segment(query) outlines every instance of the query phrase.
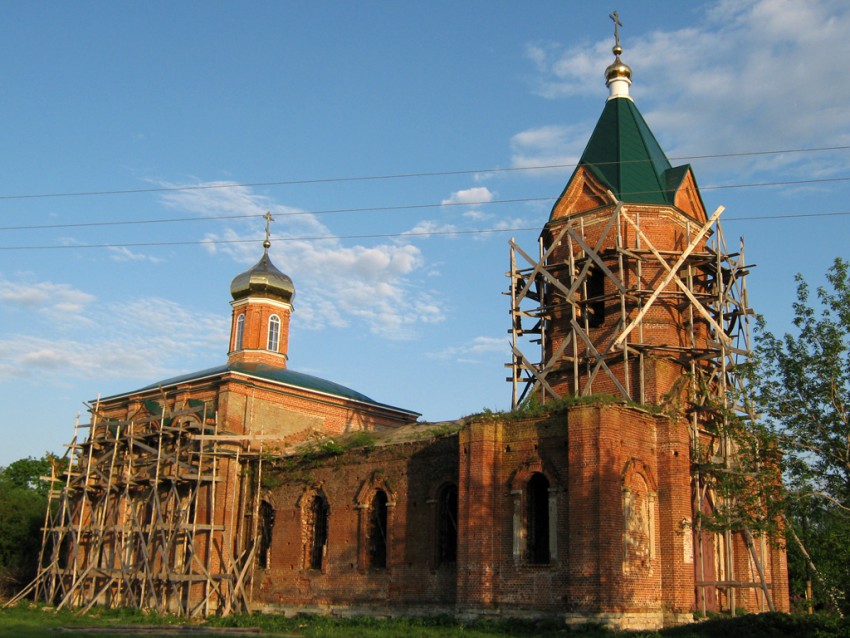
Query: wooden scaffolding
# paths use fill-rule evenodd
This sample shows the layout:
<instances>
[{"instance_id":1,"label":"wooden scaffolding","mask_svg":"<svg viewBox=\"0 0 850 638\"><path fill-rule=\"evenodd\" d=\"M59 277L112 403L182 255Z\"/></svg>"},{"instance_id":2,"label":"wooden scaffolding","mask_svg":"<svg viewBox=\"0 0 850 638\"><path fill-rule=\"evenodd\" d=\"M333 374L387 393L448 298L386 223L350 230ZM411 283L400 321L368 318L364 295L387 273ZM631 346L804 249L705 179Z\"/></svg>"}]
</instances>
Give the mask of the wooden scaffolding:
<instances>
[{"instance_id":1,"label":"wooden scaffolding","mask_svg":"<svg viewBox=\"0 0 850 638\"><path fill-rule=\"evenodd\" d=\"M742 374L737 374L751 353L750 340L753 312L748 306L746 276L752 267L745 262L743 238L736 252L730 252L719 220L724 208L720 207L702 224L689 217L685 223L686 246L674 251L656 246L642 227L640 207L631 210L608 191L613 206L608 219L597 218L592 241L586 230L586 215L571 216L541 233L534 257L510 239L509 285L512 358L509 367L513 409L530 400L543 402L565 396L589 396L601 379L629 402L647 404L645 366L649 357L666 357L680 364L682 382L690 425L693 459L706 458L727 469L734 466L735 444L723 432L705 427L706 413L753 416ZM742 541L748 552L749 578L737 579L731 531L724 534L723 578L709 580L703 572L705 547L698 517L694 524L698 555L696 581L700 606L706 611L706 591L712 587L725 593L727 605L735 612L735 590L744 587L759 591L759 607L774 609L762 563L766 550L763 538L755 540L745 528ZM678 309L688 336L686 345L656 342L644 322L654 305L663 303ZM699 513L718 505L711 502L713 481L701 464L694 462L694 510ZM616 310L613 330L607 333L605 343L595 342L591 328L600 304ZM549 343L555 321L565 326L558 344ZM645 272L654 268L657 283L648 287ZM570 387L564 392L552 380L567 377ZM761 552L754 546L760 539Z\"/></svg>"},{"instance_id":2,"label":"wooden scaffolding","mask_svg":"<svg viewBox=\"0 0 850 638\"><path fill-rule=\"evenodd\" d=\"M747 307L745 279L749 267L744 264L743 243L738 253L729 253L718 219L723 210L722 206L699 228L694 220L687 221L688 246L676 251L659 250L641 229L639 216L617 201L594 248L588 243L584 230L584 217L567 218L546 245L541 234L536 258L529 255L511 238L510 247L509 287L511 324L512 360L506 367L511 368L512 404L515 408L532 395L543 401L562 396L549 382L550 375L570 367L573 386L568 393L579 396L593 394L596 377L605 376L626 400L645 403L642 368L646 355L671 355L709 374L708 384L737 385L734 369L749 352L749 327L752 311ZM682 347L656 343L644 336L644 319L659 299L686 308L690 344ZM594 312L599 303L618 308L614 337L606 344L596 344L590 335ZM547 341L556 311L564 317L569 328L558 348L552 352ZM641 274L649 265L666 273L652 288L645 288L646 278ZM712 339L700 344L695 331L697 318L708 325ZM616 375L610 364L621 364L627 370L637 367L640 382L634 385L630 381L634 374ZM566 260L552 260L553 251L563 242L568 244ZM634 245L626 245L624 228L631 228ZM604 286L592 281L594 271L607 280ZM696 249L710 235L712 244L705 250ZM525 353L534 351L540 354L531 356Z\"/></svg>"},{"instance_id":3,"label":"wooden scaffolding","mask_svg":"<svg viewBox=\"0 0 850 638\"><path fill-rule=\"evenodd\" d=\"M256 508L259 488L247 484L259 480L259 455L250 451L246 437L220 432L215 415L209 415L206 402L190 399L170 408L164 394L161 401L149 401L144 415L125 420L102 418L96 404L90 424L77 424L64 462L55 464L50 477L49 504L44 525L40 567L36 577L10 604L30 595L57 608L79 608L84 613L96 605L147 609L190 617L250 609L251 579L257 544Z\"/></svg>"}]
</instances>

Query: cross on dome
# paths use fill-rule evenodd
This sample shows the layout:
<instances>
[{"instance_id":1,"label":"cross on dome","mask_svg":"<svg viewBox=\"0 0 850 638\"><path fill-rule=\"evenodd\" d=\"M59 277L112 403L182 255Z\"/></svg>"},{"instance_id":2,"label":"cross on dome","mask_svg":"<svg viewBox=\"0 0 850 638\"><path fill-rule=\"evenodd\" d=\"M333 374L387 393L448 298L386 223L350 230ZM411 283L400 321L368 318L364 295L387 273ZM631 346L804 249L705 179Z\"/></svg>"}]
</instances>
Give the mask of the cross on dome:
<instances>
[{"instance_id":1,"label":"cross on dome","mask_svg":"<svg viewBox=\"0 0 850 638\"><path fill-rule=\"evenodd\" d=\"M620 41L620 37L619 28L623 26L619 18L618 11L608 15L614 23L615 46L611 49L615 56L615 61L605 70L606 84L609 88L610 93L608 99L623 97L630 99L629 92L629 86L631 83L631 68L620 59L620 55L623 51Z\"/></svg>"},{"instance_id":2,"label":"cross on dome","mask_svg":"<svg viewBox=\"0 0 850 638\"><path fill-rule=\"evenodd\" d=\"M263 245L266 250L270 247L270 223L274 220L269 210L264 216L266 221L265 232L265 239Z\"/></svg>"},{"instance_id":3,"label":"cross on dome","mask_svg":"<svg viewBox=\"0 0 850 638\"><path fill-rule=\"evenodd\" d=\"M619 27L623 26L619 19L618 12L616 9L612 14L608 14L614 23L615 45L616 47L620 48Z\"/></svg>"}]
</instances>

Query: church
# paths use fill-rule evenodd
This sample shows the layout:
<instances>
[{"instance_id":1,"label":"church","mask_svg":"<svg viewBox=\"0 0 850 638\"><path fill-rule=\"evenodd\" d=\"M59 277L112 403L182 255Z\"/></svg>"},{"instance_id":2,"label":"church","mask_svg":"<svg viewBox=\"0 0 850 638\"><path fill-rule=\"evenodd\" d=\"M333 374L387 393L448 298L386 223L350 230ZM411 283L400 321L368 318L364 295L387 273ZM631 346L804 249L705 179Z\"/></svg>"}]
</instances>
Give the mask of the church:
<instances>
[{"instance_id":1,"label":"church","mask_svg":"<svg viewBox=\"0 0 850 638\"><path fill-rule=\"evenodd\" d=\"M609 95L579 163L561 192L532 254L511 241L511 364L514 411L440 423L418 423L419 413L380 402L338 384L290 369L287 354L295 285L269 259L269 228L260 261L231 282L232 325L225 364L98 400L89 423L74 434L68 468L56 467L39 576L26 592L60 607L129 606L196 616L244 611L395 615L401 614L554 618L575 624L595 622L622 629L649 629L692 621L695 612L789 610L785 548L764 535L701 528L701 516L722 505L698 459L734 456L734 444L712 429L706 414L733 395L738 382L733 365L747 350L744 258L726 250L719 219L723 209L707 214L691 166L672 166L629 94L632 70L624 61L617 31L613 62L604 73Z\"/></svg>"}]
</instances>

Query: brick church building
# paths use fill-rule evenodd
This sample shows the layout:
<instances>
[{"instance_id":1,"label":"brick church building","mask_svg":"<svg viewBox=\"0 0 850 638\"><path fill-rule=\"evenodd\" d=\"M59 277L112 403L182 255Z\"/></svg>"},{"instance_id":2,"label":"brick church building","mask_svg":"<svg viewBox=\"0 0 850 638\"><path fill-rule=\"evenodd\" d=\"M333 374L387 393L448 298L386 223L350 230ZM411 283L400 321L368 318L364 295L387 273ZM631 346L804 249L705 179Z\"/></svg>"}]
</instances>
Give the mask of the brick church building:
<instances>
[{"instance_id":1,"label":"brick church building","mask_svg":"<svg viewBox=\"0 0 850 638\"><path fill-rule=\"evenodd\" d=\"M164 609L190 616L244 610L333 613L493 615L560 618L568 622L601 622L620 628L652 628L689 621L694 611L789 609L785 550L764 537L747 544L737 533L700 530L697 514L717 506L716 497L695 470L695 449L718 444L699 417L697 385L708 395L724 397L734 376L726 364L741 348L732 344L733 295L729 285L737 270L717 246L719 211L708 216L690 166L672 167L630 96L631 70L620 58L619 40L605 78L610 94L581 159L542 230L539 255L511 272L514 351L511 367L517 405L540 407L437 424L417 422L418 413L377 402L346 387L289 369L287 351L294 284L270 262L268 232L261 261L231 282L232 327L226 364L98 401L88 431L80 430L71 446L71 470L55 469L53 505L39 577L29 590L54 604L86 608L96 604ZM540 341L540 363L522 353L524 337Z\"/></svg>"}]
</instances>

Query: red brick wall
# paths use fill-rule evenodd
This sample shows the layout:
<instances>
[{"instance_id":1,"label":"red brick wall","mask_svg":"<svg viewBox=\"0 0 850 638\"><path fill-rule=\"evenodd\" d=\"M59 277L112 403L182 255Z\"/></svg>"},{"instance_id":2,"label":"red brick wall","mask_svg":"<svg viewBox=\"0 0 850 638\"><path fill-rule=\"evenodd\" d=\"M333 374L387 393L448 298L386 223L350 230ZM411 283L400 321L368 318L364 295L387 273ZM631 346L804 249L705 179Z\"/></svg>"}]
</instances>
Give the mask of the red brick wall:
<instances>
[{"instance_id":1,"label":"red brick wall","mask_svg":"<svg viewBox=\"0 0 850 638\"><path fill-rule=\"evenodd\" d=\"M276 510L268 568L255 573L253 600L258 607L294 610L345 609L386 612L489 612L598 618L621 624L674 622L697 605L694 582L698 557L687 526L692 519L689 424L623 404L579 405L550 416L518 419L497 417L474 420L452 435L426 423L416 427L420 435L404 442L354 449L341 455L321 457L314 449L302 457L283 456L280 451L307 436L303 432L283 433L278 440L254 440L240 450L266 451L261 497ZM230 379L219 387L210 384L176 393L179 401L191 395L208 400L210 413L217 408L220 432L260 434L276 420L298 412L322 420L321 429L330 434L373 429L392 421L378 410L352 419L353 407L342 400L312 398L304 393ZM215 500L199 503L199 519L226 528L213 545L199 539L197 550L212 553L210 568L218 572L251 543L257 503L253 473L231 459L220 460ZM546 478L552 527L549 563L535 564L528 552L530 482L537 474ZM456 565L437 565L437 492L447 482L458 486L458 549ZM305 546L305 509L313 493L323 494L329 506L328 546L322 571L309 568ZM365 534L372 496L380 488L389 496L387 568L368 569ZM787 579L784 552L767 544L764 562L774 588L777 608L787 609ZM137 413L139 402L123 400L109 407L109 414L121 418ZM738 606L755 612L761 603L755 591L738 593ZM749 569L744 548L735 546L736 576L743 580ZM657 376L673 374L674 366L661 361L653 369ZM703 551L713 554L709 538Z\"/></svg>"},{"instance_id":2,"label":"red brick wall","mask_svg":"<svg viewBox=\"0 0 850 638\"><path fill-rule=\"evenodd\" d=\"M266 302L261 298L255 298L235 305L232 315L229 362L244 361L255 361L286 367L286 359L288 352L289 331L291 311L291 307L285 304ZM280 329L278 350L274 352L267 350L268 342L268 326L269 318L275 314L280 320ZM243 329L242 350L235 350L236 344L237 320L240 315L244 315L245 319Z\"/></svg>"},{"instance_id":3,"label":"red brick wall","mask_svg":"<svg viewBox=\"0 0 850 638\"><path fill-rule=\"evenodd\" d=\"M471 423L453 437L348 454L307 466L294 465L277 475L284 483L266 496L277 511L271 566L261 577L256 601L263 605L289 607L369 606L456 607L464 611L500 610L505 613L566 614L639 613L660 614L664 605L683 613L693 605L693 565L684 565L684 535L681 522L690 515L687 426L625 406L580 406L553 417L519 420L484 420ZM363 571L360 558L362 529L356 495L372 483L389 486L396 501L391 516L387 570ZM555 520L554 552L548 564L531 564L521 535L518 555L515 549L515 512L519 513L520 535L527 523L526 486L533 474L543 474L549 482ZM457 570L434 570L435 512L427 500L445 481L457 481L459 488L459 543ZM327 495L331 510L327 565L321 573L305 568L299 498L313 488ZM645 483L652 502L652 547L646 546L641 564L627 565L623 487L636 476Z\"/></svg>"},{"instance_id":4,"label":"red brick wall","mask_svg":"<svg viewBox=\"0 0 850 638\"><path fill-rule=\"evenodd\" d=\"M269 569L257 572L254 601L260 606L320 608L334 606L368 607L374 609L419 606L452 609L455 598L455 568L435 565L434 541L436 526L434 495L439 487L447 482L457 484L457 436L366 451L357 450L315 463L308 460L278 471L266 470L275 482L284 481L282 485L264 491L263 496L276 510ZM325 495L330 509L327 550L322 571L311 569L305 562L302 499L317 490ZM365 569L362 516L368 516L368 506L375 489L382 489L389 494L387 565L385 569Z\"/></svg>"}]
</instances>

